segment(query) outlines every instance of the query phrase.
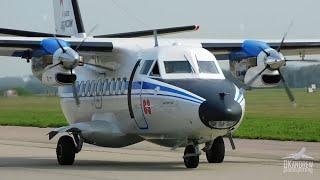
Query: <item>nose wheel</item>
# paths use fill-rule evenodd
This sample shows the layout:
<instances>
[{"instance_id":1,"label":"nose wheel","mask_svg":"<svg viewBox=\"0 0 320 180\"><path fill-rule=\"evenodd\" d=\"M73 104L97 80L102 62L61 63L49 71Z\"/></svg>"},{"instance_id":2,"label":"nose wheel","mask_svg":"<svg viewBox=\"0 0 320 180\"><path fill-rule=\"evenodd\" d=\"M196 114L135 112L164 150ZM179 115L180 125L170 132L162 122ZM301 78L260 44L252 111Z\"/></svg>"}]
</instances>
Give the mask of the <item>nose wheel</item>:
<instances>
[{"instance_id":1,"label":"nose wheel","mask_svg":"<svg viewBox=\"0 0 320 180\"><path fill-rule=\"evenodd\" d=\"M71 165L74 163L76 151L76 147L73 138L69 136L62 136L59 140L57 145L56 152L58 163L61 165Z\"/></svg>"},{"instance_id":2,"label":"nose wheel","mask_svg":"<svg viewBox=\"0 0 320 180\"><path fill-rule=\"evenodd\" d=\"M206 157L209 163L222 163L224 159L225 153L225 147L223 138L220 136L221 137L217 137L212 143L207 143L206 146Z\"/></svg>"},{"instance_id":3,"label":"nose wheel","mask_svg":"<svg viewBox=\"0 0 320 180\"><path fill-rule=\"evenodd\" d=\"M197 168L199 164L199 155L200 155L198 146L193 145L189 145L187 146L186 147L184 153L184 163L187 168Z\"/></svg>"}]
</instances>

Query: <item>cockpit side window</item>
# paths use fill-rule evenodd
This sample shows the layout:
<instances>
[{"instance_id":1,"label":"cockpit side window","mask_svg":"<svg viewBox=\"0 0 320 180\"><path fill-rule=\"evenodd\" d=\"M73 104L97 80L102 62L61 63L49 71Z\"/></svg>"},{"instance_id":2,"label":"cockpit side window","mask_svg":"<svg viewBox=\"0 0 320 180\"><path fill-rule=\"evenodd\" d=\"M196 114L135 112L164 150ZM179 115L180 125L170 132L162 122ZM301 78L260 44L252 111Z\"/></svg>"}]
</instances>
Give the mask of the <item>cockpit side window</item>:
<instances>
[{"instance_id":1,"label":"cockpit side window","mask_svg":"<svg viewBox=\"0 0 320 180\"><path fill-rule=\"evenodd\" d=\"M160 73L159 69L158 62L156 62L150 74L150 76L160 77Z\"/></svg>"},{"instance_id":2,"label":"cockpit side window","mask_svg":"<svg viewBox=\"0 0 320 180\"><path fill-rule=\"evenodd\" d=\"M140 71L140 75L141 74L147 75L153 63L153 60L145 60L145 61Z\"/></svg>"},{"instance_id":3,"label":"cockpit side window","mask_svg":"<svg viewBox=\"0 0 320 180\"><path fill-rule=\"evenodd\" d=\"M200 73L218 74L219 74L219 71L214 61L198 61L199 69Z\"/></svg>"},{"instance_id":4,"label":"cockpit side window","mask_svg":"<svg viewBox=\"0 0 320 180\"><path fill-rule=\"evenodd\" d=\"M193 73L192 67L191 66L189 62L187 61L165 61L164 64L165 65L165 69L166 73L170 74L173 73Z\"/></svg>"}]
</instances>

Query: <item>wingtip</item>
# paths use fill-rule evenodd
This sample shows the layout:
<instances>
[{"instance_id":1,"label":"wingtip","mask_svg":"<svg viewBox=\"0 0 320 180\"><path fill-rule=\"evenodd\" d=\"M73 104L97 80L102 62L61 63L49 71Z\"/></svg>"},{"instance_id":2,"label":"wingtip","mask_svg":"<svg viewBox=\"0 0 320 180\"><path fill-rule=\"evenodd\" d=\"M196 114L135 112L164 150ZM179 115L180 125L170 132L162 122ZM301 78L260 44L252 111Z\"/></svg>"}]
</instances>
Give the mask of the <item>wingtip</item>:
<instances>
[{"instance_id":1,"label":"wingtip","mask_svg":"<svg viewBox=\"0 0 320 180\"><path fill-rule=\"evenodd\" d=\"M195 31L198 31L200 29L200 25L195 25Z\"/></svg>"}]
</instances>

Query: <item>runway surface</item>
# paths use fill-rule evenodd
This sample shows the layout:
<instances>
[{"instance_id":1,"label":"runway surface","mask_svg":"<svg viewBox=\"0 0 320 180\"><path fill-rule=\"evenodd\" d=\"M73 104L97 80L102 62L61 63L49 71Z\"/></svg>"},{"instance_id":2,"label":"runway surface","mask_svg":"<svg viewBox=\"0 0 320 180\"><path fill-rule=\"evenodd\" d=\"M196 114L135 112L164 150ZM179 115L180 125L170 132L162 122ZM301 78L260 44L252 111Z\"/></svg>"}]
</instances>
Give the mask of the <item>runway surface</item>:
<instances>
[{"instance_id":1,"label":"runway surface","mask_svg":"<svg viewBox=\"0 0 320 180\"><path fill-rule=\"evenodd\" d=\"M86 145L84 145L84 149L77 155L75 165L71 166L59 166L56 161L55 150L57 139L49 142L46 135L51 129L13 127L0 127L0 180L29 179L62 180L102 179L106 180L111 179L165 180L172 179L188 180L189 179L260 179L320 179L320 143L290 142L285 142L261 140L254 140L234 139L238 150L232 151L230 147L229 142L225 140L226 148L226 153L225 162L221 164L207 164L204 153L201 156L201 161L197 169L185 169L182 157L183 149L172 151L169 149L145 142L125 148L120 149L102 148ZM299 151L302 147L306 147L306 154L314 158L312 169L312 173L308 172L296 172L284 173L284 161L282 158Z\"/></svg>"}]
</instances>

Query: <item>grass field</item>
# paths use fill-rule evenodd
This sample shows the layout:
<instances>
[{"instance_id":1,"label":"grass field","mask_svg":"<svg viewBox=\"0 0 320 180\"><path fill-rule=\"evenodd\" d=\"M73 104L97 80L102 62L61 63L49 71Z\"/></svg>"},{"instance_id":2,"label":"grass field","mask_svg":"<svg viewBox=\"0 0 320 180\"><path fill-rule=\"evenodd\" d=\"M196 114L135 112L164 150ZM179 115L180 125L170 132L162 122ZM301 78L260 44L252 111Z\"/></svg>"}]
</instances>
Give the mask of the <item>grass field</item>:
<instances>
[{"instance_id":1,"label":"grass field","mask_svg":"<svg viewBox=\"0 0 320 180\"><path fill-rule=\"evenodd\" d=\"M59 99L56 97L39 97L25 96L27 97L9 98L0 98L0 125L21 126L49 127L56 127L68 125L61 111L60 106Z\"/></svg>"},{"instance_id":2,"label":"grass field","mask_svg":"<svg viewBox=\"0 0 320 180\"><path fill-rule=\"evenodd\" d=\"M255 90L247 93L246 98L247 101L246 114L245 118L239 129L235 134L236 137L247 138L267 139L286 140L309 141L315 141L320 142L320 92L312 94L308 94L305 90L296 89L294 91L297 101L297 107L293 108L288 99L283 89L269 89L267 90ZM55 97L21 97L12 99L0 98L0 125L32 126L43 127L56 127L63 126L67 124L60 109L59 99Z\"/></svg>"}]
</instances>

